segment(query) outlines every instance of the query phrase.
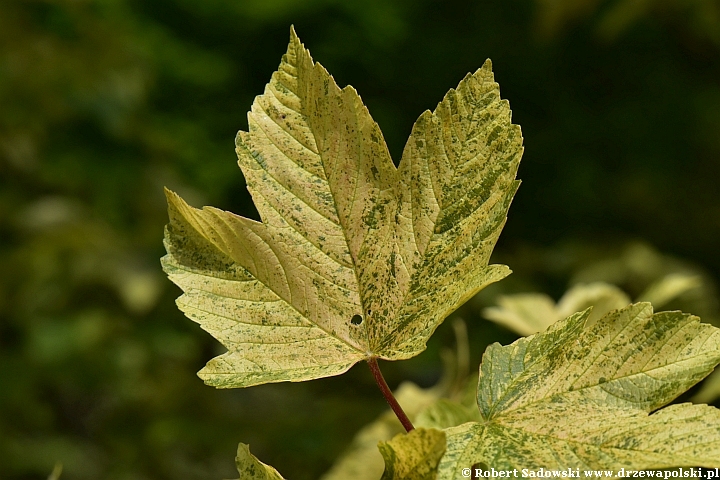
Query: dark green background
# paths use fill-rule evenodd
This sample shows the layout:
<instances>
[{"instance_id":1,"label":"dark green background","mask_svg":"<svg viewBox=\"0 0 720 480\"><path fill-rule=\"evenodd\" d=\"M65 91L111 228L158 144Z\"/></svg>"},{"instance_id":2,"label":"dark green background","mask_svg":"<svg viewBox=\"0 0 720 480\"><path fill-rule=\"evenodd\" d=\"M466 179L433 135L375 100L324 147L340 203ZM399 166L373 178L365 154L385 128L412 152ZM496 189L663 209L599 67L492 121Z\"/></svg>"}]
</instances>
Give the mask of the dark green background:
<instances>
[{"instance_id":1,"label":"dark green background","mask_svg":"<svg viewBox=\"0 0 720 480\"><path fill-rule=\"evenodd\" d=\"M498 247L498 258L516 271L512 277L460 311L469 324L474 364L489 341L511 342L512 333L481 321L478 308L498 292L537 289L558 297L581 264L621 250L627 241L644 240L662 251L701 265L711 280L720 274L720 196L720 6L715 0L505 0L483 1L435 0L3 0L0 5L0 479L45 479L57 461L62 461L66 479L217 479L235 476L233 457L238 442L250 443L253 452L292 479L312 479L324 472L359 427L385 407L363 364L341 377L300 384L280 384L223 392L204 386L195 374L221 347L173 306L179 290L164 278L159 265L166 214L162 186L173 188L196 206L209 204L250 216L255 215L235 158L233 143L237 130L247 128L246 111L280 61L292 23L316 60L325 65L341 85L353 84L384 131L391 152L397 160L416 117L490 57L504 98L510 99L514 121L522 126L526 149L518 176L523 180ZM406 378L428 387L440 376L439 349L453 344L452 330L443 325L425 354L404 363L383 365L391 387Z\"/></svg>"}]
</instances>

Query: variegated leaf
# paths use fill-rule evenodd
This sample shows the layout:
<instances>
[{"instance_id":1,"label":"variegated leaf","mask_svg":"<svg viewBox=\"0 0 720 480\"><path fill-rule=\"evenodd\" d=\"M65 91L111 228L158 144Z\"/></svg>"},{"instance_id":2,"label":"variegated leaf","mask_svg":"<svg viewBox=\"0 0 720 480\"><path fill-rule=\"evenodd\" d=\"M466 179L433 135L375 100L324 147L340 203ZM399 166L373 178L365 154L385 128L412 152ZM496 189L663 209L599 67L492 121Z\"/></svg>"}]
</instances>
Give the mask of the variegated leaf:
<instances>
[{"instance_id":1,"label":"variegated leaf","mask_svg":"<svg viewBox=\"0 0 720 480\"><path fill-rule=\"evenodd\" d=\"M477 401L482 420L447 429L448 439L447 452L441 462L439 479L460 479L462 468L478 464L497 469L578 469L618 470L622 468L639 470L689 466L720 467L720 410L706 405L679 404L660 409L710 373L720 361L720 329L699 322L699 318L678 312L653 313L650 303L639 303L610 313L596 321L591 321L589 309L554 324L546 332L523 338L508 346L492 345L486 350L481 367Z\"/></svg>"},{"instance_id":2,"label":"variegated leaf","mask_svg":"<svg viewBox=\"0 0 720 480\"><path fill-rule=\"evenodd\" d=\"M181 310L224 344L229 352L210 361L199 374L208 384L220 387L239 387L269 382L305 380L342 373L359 360L375 357L394 360L416 356L445 317L481 288L508 275L508 267L487 263L506 219L508 207L518 185L515 177L522 150L520 128L511 123L509 104L500 98L489 61L447 94L434 112L425 112L415 124L398 169L393 165L380 130L353 87L339 88L327 71L313 60L293 32L287 52L263 94L257 97L248 116L250 131L237 134L238 161L263 222L257 222L214 208L193 209L174 193L168 192L170 222L166 230L164 270L185 293L177 300Z\"/></svg>"}]
</instances>

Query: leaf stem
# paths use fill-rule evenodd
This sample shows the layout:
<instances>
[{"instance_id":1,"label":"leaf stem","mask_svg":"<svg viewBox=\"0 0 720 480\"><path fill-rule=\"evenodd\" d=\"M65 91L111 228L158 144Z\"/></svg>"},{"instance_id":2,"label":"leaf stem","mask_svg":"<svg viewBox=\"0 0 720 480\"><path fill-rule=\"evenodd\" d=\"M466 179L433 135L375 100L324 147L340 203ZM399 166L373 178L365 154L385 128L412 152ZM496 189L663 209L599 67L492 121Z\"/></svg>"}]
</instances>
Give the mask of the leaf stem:
<instances>
[{"instance_id":1,"label":"leaf stem","mask_svg":"<svg viewBox=\"0 0 720 480\"><path fill-rule=\"evenodd\" d=\"M367 362L377 384L385 399L407 432L409 432L415 428L397 401L385 380L381 372L377 361L377 357L370 357Z\"/></svg>"}]
</instances>

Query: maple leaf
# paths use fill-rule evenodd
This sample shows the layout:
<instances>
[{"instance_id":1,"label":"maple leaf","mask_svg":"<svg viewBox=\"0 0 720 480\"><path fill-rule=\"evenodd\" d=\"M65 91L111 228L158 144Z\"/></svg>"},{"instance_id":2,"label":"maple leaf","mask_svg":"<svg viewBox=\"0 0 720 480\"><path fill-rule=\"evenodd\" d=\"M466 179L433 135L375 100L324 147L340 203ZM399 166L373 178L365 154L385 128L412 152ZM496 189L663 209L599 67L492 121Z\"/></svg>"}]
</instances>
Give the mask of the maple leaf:
<instances>
[{"instance_id":1,"label":"maple leaf","mask_svg":"<svg viewBox=\"0 0 720 480\"><path fill-rule=\"evenodd\" d=\"M699 322L698 317L678 312L653 313L650 303L639 303L611 312L595 322L589 320L590 308L553 324L546 332L522 338L508 346L491 345L484 354L477 393L477 401L482 420L446 429L448 449L439 466L439 478L448 479L462 478L460 469L479 464L498 470L543 468L558 470L573 468L617 471L621 468L639 470L695 466L720 467L720 410L706 405L678 404L661 408L709 374L720 361L720 329Z\"/></svg>"},{"instance_id":2,"label":"maple leaf","mask_svg":"<svg viewBox=\"0 0 720 480\"><path fill-rule=\"evenodd\" d=\"M269 382L298 381L340 374L362 359L376 358L395 360L416 356L445 317L482 288L510 274L505 265L488 265L489 258L506 219L508 207L519 183L515 177L522 150L520 127L512 124L509 104L501 99L488 61L447 94L434 112L425 111L415 124L397 169L392 162L380 130L353 87L339 88L327 71L312 59L292 29L288 49L264 93L256 98L248 115L249 132L239 132L236 142L239 163L262 223L213 208L194 209L168 190L170 224L166 227L164 270L184 292L177 302L180 309L226 346L229 352L210 361L198 374L206 383L219 387L240 387Z\"/></svg>"}]
</instances>

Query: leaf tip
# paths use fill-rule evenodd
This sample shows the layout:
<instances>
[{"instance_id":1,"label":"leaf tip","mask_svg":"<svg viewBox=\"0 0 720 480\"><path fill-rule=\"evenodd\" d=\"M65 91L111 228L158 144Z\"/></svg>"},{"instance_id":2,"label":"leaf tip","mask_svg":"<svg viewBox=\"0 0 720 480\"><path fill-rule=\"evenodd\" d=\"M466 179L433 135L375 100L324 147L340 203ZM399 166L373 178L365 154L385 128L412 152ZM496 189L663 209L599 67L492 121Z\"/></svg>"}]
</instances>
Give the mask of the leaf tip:
<instances>
[{"instance_id":1,"label":"leaf tip","mask_svg":"<svg viewBox=\"0 0 720 480\"><path fill-rule=\"evenodd\" d=\"M304 47L299 37L296 32L294 25L290 25L290 45L300 49L304 49Z\"/></svg>"},{"instance_id":2,"label":"leaf tip","mask_svg":"<svg viewBox=\"0 0 720 480\"><path fill-rule=\"evenodd\" d=\"M489 264L488 268L490 272L489 275L489 280L487 284L498 282L513 273L512 269L506 265L502 264Z\"/></svg>"},{"instance_id":3,"label":"leaf tip","mask_svg":"<svg viewBox=\"0 0 720 480\"><path fill-rule=\"evenodd\" d=\"M302 43L299 38L295 29L294 24L291 24L290 29L290 44L299 45L301 47Z\"/></svg>"},{"instance_id":4,"label":"leaf tip","mask_svg":"<svg viewBox=\"0 0 720 480\"><path fill-rule=\"evenodd\" d=\"M171 223L175 213L178 209L178 204L182 201L178 194L164 186L164 191L166 199L168 205L168 209L170 216Z\"/></svg>"},{"instance_id":5,"label":"leaf tip","mask_svg":"<svg viewBox=\"0 0 720 480\"><path fill-rule=\"evenodd\" d=\"M182 199L182 197L175 192L165 187L164 190L166 198L168 205L168 210L171 224L174 222L178 215L185 216L182 212L186 212L188 208L192 208Z\"/></svg>"}]
</instances>

